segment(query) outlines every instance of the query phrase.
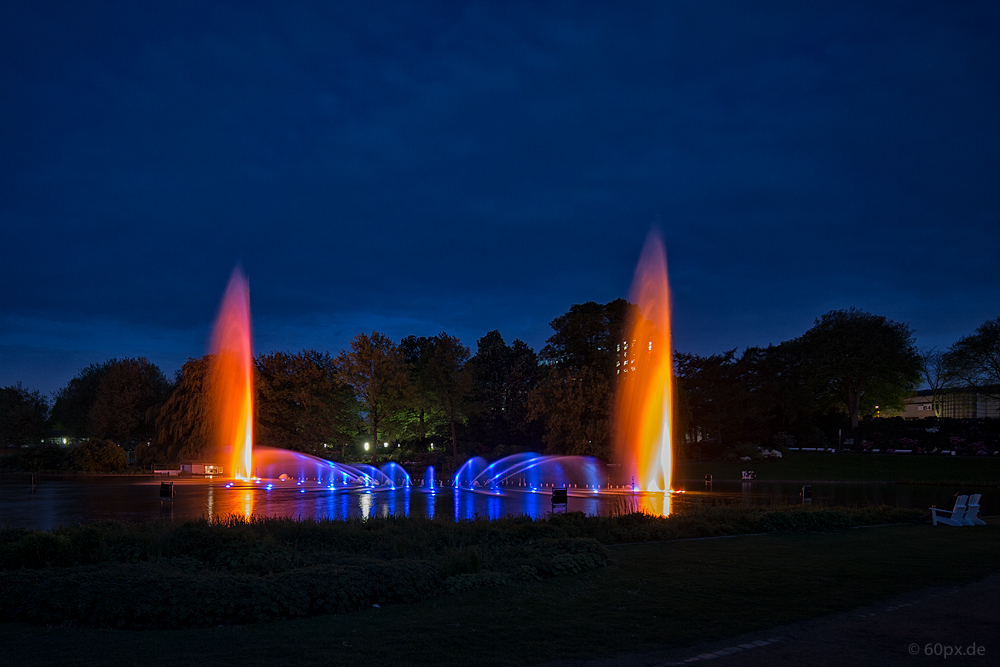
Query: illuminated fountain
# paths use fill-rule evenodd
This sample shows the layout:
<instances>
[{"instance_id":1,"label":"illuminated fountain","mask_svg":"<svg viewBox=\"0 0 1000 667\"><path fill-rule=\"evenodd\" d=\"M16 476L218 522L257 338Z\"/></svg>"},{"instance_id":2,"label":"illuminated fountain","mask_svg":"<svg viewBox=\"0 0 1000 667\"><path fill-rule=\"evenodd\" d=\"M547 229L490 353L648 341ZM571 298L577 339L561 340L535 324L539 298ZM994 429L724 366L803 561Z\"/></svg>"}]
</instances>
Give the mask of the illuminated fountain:
<instances>
[{"instance_id":1,"label":"illuminated fountain","mask_svg":"<svg viewBox=\"0 0 1000 667\"><path fill-rule=\"evenodd\" d=\"M455 487L470 490L489 490L495 492L505 490L519 490L537 492L544 489L559 488L575 489L579 492L598 492L604 481L601 471L603 464L593 457L542 455L531 453L510 455L489 465L482 457L475 457L466 462L457 472L453 481Z\"/></svg>"},{"instance_id":2,"label":"illuminated fountain","mask_svg":"<svg viewBox=\"0 0 1000 667\"><path fill-rule=\"evenodd\" d=\"M212 360L208 386L213 412L216 417L216 444L220 451L231 453L228 469L234 479L249 480L253 478L253 406L252 351L250 327L249 286L243 273L238 266L232 273L221 305L211 342Z\"/></svg>"},{"instance_id":3,"label":"illuminated fountain","mask_svg":"<svg viewBox=\"0 0 1000 667\"><path fill-rule=\"evenodd\" d=\"M660 234L655 230L648 236L635 273L630 299L638 308L618 345L618 367L613 436L617 480L610 479L604 464L591 457L540 455L528 453L509 456L491 464L479 457L468 460L457 472L452 482L456 488L497 493L503 491L526 491L534 493L555 488L566 488L572 496L600 493L629 493L644 496L639 506L645 511L665 515L670 513L672 458L671 428L672 422L672 353L670 319L670 300L665 252Z\"/></svg>"},{"instance_id":4,"label":"illuminated fountain","mask_svg":"<svg viewBox=\"0 0 1000 667\"><path fill-rule=\"evenodd\" d=\"M670 300L665 253L660 235L654 230L647 239L634 277L630 299L641 311L631 324L621 345L619 357L621 362L616 395L614 441L616 460L620 463L627 478L641 490L654 492L669 491L671 483L672 463L671 431L672 419L672 358L670 310Z\"/></svg>"},{"instance_id":5,"label":"illuminated fountain","mask_svg":"<svg viewBox=\"0 0 1000 667\"><path fill-rule=\"evenodd\" d=\"M516 454L491 463L478 456L466 461L446 485L455 498L457 516L475 511L465 502L477 497L493 504L517 492L527 494L522 506L531 512L540 511L536 496L550 493L553 488L564 488L587 507L605 494L626 494L637 496L638 504L627 506L662 515L670 514L671 477L672 373L670 302L665 252L659 234L653 231L646 240L634 278L630 299L638 308L629 322L617 352L619 361L613 423L614 469L593 457L556 455ZM236 269L229 283L213 337L213 364L210 378L220 449L231 454L231 476L270 491L283 486L304 492L309 489L336 494L357 494L368 517L374 491L404 491L383 498L408 496L413 486L407 472L396 463L387 463L380 469L368 464L343 465L299 452L269 447L253 447L253 386L248 285L241 271ZM427 468L418 488L431 498L445 492L432 467ZM434 515L433 503L428 501L428 516Z\"/></svg>"},{"instance_id":6,"label":"illuminated fountain","mask_svg":"<svg viewBox=\"0 0 1000 667\"><path fill-rule=\"evenodd\" d=\"M337 488L410 487L409 475L395 463L386 464L381 470L366 464L352 466L335 463L299 452L277 448L253 446L253 364L248 281L238 266L232 273L221 305L211 342L212 360L209 379L207 385L215 418L216 447L224 455L228 454L230 476L236 480L255 482L271 480Z\"/></svg>"}]
</instances>

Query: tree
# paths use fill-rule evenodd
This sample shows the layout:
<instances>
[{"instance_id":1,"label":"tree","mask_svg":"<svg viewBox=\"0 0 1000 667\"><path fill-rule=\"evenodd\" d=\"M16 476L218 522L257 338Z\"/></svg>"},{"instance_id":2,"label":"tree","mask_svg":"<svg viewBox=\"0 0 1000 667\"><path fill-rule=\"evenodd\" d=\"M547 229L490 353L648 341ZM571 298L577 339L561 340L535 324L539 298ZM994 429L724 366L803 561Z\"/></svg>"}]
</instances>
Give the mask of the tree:
<instances>
[{"instance_id":1,"label":"tree","mask_svg":"<svg viewBox=\"0 0 1000 667\"><path fill-rule=\"evenodd\" d=\"M29 443L38 444L44 428L48 410L47 402L38 391L32 391L25 388L19 383L0 389L0 445L9 446L17 446Z\"/></svg>"},{"instance_id":2,"label":"tree","mask_svg":"<svg viewBox=\"0 0 1000 667\"><path fill-rule=\"evenodd\" d=\"M409 375L409 381L403 407L397 421L401 422L400 430L405 437L415 438L422 446L437 432L437 428L442 425L443 420L438 406L434 399L433 388L427 369L434 350L434 338L430 337L407 336L401 340L399 347L406 363Z\"/></svg>"},{"instance_id":3,"label":"tree","mask_svg":"<svg viewBox=\"0 0 1000 667\"><path fill-rule=\"evenodd\" d=\"M919 383L921 364L920 357L915 348L913 334L908 325L852 308L846 310L830 311L816 320L815 325L798 339L803 347L806 371L818 395L840 404L850 416L852 429L857 429L859 413L875 407L902 409L904 397Z\"/></svg>"},{"instance_id":4,"label":"tree","mask_svg":"<svg viewBox=\"0 0 1000 667\"><path fill-rule=\"evenodd\" d=\"M556 318L550 324L554 332L548 339L540 354L541 359L547 363L563 368L580 369L586 367L603 373L610 384L615 374L615 363L618 356L618 346L623 341L631 319L638 315L638 308L624 299L618 299L603 305L593 302L572 305L568 312Z\"/></svg>"},{"instance_id":5,"label":"tree","mask_svg":"<svg viewBox=\"0 0 1000 667\"><path fill-rule=\"evenodd\" d=\"M443 332L433 339L431 355L427 363L425 375L431 388L434 400L447 417L449 422L452 440L452 455L458 457L456 423L461 417L464 411L466 398L469 394L472 387L472 378L467 363L470 357L470 349L461 343L459 339Z\"/></svg>"},{"instance_id":6,"label":"tree","mask_svg":"<svg viewBox=\"0 0 1000 667\"><path fill-rule=\"evenodd\" d=\"M351 389L339 381L336 364L329 354L309 349L296 354L274 352L268 355L260 355L254 360L257 401L257 428L254 442L264 445L317 453L328 443L348 440L356 433L357 413Z\"/></svg>"},{"instance_id":7,"label":"tree","mask_svg":"<svg viewBox=\"0 0 1000 667\"><path fill-rule=\"evenodd\" d=\"M90 437L90 411L94 403L100 382L110 366L116 360L110 360L100 364L92 364L83 369L62 388L57 393L50 420L54 428L67 430L75 437Z\"/></svg>"},{"instance_id":8,"label":"tree","mask_svg":"<svg viewBox=\"0 0 1000 667\"><path fill-rule=\"evenodd\" d=\"M155 433L150 447L138 447L137 459L140 463L173 462L182 459L197 459L214 446L215 420L212 404L207 390L212 362L211 354L197 359L189 359L177 373L171 393L164 403L152 411Z\"/></svg>"},{"instance_id":9,"label":"tree","mask_svg":"<svg viewBox=\"0 0 1000 667\"><path fill-rule=\"evenodd\" d=\"M67 456L67 465L69 469L84 472L103 473L124 471L128 466L128 458L125 450L110 440L92 439L72 448Z\"/></svg>"},{"instance_id":10,"label":"tree","mask_svg":"<svg viewBox=\"0 0 1000 667\"><path fill-rule=\"evenodd\" d=\"M170 386L160 369L144 357L136 358L114 359L106 363L104 371L98 384L89 413L89 436L112 440L128 449L132 449L139 440L150 440L154 432L153 420L146 419L150 409L160 405L168 394Z\"/></svg>"},{"instance_id":11,"label":"tree","mask_svg":"<svg viewBox=\"0 0 1000 667\"><path fill-rule=\"evenodd\" d=\"M944 360L954 378L961 383L981 393L994 398L1000 398L1000 317L986 322L979 326L973 334L962 338L951 346L945 356Z\"/></svg>"},{"instance_id":12,"label":"tree","mask_svg":"<svg viewBox=\"0 0 1000 667\"><path fill-rule=\"evenodd\" d=\"M549 454L587 455L609 460L611 452L611 442L610 435L612 390L603 373L587 367L573 369L553 367L530 396L528 403L530 419L544 422L544 440Z\"/></svg>"},{"instance_id":13,"label":"tree","mask_svg":"<svg viewBox=\"0 0 1000 667\"><path fill-rule=\"evenodd\" d=\"M407 386L408 378L406 363L398 347L387 337L377 332L367 335L361 332L351 340L350 350L342 350L337 359L337 377L343 383L352 387L366 415L370 426L373 446L373 461L377 461L380 420L398 406Z\"/></svg>"},{"instance_id":14,"label":"tree","mask_svg":"<svg viewBox=\"0 0 1000 667\"><path fill-rule=\"evenodd\" d=\"M537 437L537 428L528 424L528 396L537 385L540 376L537 354L525 343L517 338L509 347L504 341L499 331L493 330L477 341L477 353L469 362L473 378L472 396L477 408L472 421L472 430L480 440L492 446L503 445L521 445Z\"/></svg>"},{"instance_id":15,"label":"tree","mask_svg":"<svg viewBox=\"0 0 1000 667\"><path fill-rule=\"evenodd\" d=\"M944 390L952 386L954 379L954 374L949 366L946 355L934 348L921 352L921 369L923 378L932 394L932 408L935 416L940 418L942 414Z\"/></svg>"}]
</instances>

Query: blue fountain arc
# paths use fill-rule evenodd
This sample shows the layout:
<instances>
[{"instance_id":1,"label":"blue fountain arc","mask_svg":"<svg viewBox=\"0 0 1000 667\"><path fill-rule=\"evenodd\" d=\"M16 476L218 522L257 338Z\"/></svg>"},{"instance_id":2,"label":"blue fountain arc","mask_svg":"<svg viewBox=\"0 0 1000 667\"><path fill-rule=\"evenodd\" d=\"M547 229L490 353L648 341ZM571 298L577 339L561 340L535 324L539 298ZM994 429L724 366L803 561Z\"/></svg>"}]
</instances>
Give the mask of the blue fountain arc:
<instances>
[{"instance_id":1,"label":"blue fountain arc","mask_svg":"<svg viewBox=\"0 0 1000 667\"><path fill-rule=\"evenodd\" d=\"M516 465L522 462L531 460L538 457L538 454L531 452L516 454L502 458L488 465L469 482L468 487L481 486L483 482L479 482L480 478L488 477L491 471L498 469L502 470L504 466Z\"/></svg>"},{"instance_id":2,"label":"blue fountain arc","mask_svg":"<svg viewBox=\"0 0 1000 667\"><path fill-rule=\"evenodd\" d=\"M254 452L255 464L255 474L258 478L286 481L294 481L300 485L315 483L333 488L396 488L398 479L404 487L409 485L409 477L398 464L392 464L395 468L384 466L388 472L367 464L352 465L333 462L301 452L269 447L257 447Z\"/></svg>"},{"instance_id":3,"label":"blue fountain arc","mask_svg":"<svg viewBox=\"0 0 1000 667\"><path fill-rule=\"evenodd\" d=\"M591 457L568 455L548 455L544 456L532 453L526 453L500 459L484 469L467 488L484 487L495 489L511 479L524 474L538 473L535 478L526 480L526 485L535 491L543 481L543 472L550 478L547 483L551 485L568 485L570 478L582 474L583 479L575 483L595 491L599 488L597 470L598 461ZM574 469L571 474L567 474L565 467Z\"/></svg>"}]
</instances>

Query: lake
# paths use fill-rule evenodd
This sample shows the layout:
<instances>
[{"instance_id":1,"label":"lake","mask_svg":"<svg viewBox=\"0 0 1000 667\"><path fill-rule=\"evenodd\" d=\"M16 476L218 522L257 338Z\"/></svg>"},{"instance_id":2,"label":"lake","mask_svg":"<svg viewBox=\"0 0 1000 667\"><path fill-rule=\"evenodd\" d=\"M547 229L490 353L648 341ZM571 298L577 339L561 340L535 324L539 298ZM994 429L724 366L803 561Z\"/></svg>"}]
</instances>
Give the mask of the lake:
<instances>
[{"instance_id":1,"label":"lake","mask_svg":"<svg viewBox=\"0 0 1000 667\"><path fill-rule=\"evenodd\" d=\"M160 477L39 476L33 488L27 475L0 475L0 525L46 529L110 519L130 521L157 519L181 520L225 516L231 514L343 519L390 515L444 517L456 520L511 515L545 516L551 510L550 493L509 488L496 492L439 487L432 492L423 488L362 490L331 489L321 485L273 482L269 490L266 484L231 483L220 479L174 479L175 498L166 502L159 499ZM812 484L813 506L861 506L882 504L899 507L927 509L930 505L947 506L955 492L983 494L981 516L1000 514L1000 495L996 488L837 482ZM686 492L672 498L671 511L678 512L704 504L781 505L800 502L801 483L716 481L709 489L700 481L684 481L676 485ZM597 516L639 507L657 514L663 510L663 494L594 493L570 488L567 509Z\"/></svg>"}]
</instances>

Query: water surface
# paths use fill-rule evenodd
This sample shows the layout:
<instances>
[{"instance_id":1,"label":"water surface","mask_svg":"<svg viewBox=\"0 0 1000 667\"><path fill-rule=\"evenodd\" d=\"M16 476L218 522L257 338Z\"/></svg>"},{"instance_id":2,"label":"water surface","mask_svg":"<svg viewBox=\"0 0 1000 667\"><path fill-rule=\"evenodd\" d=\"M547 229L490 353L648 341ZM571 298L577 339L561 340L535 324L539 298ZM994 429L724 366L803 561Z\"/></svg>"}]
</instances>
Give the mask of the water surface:
<instances>
[{"instance_id":1,"label":"water surface","mask_svg":"<svg viewBox=\"0 0 1000 667\"><path fill-rule=\"evenodd\" d=\"M263 484L230 484L227 480L176 479L174 500L159 500L160 477L39 477L33 488L27 475L0 476L0 524L44 529L111 519L126 521L208 519L231 514L339 519L396 516L422 516L463 520L478 517L496 518L509 515L544 516L552 510L549 492L507 488L497 492L448 488L422 489L339 490L313 483L275 482L270 490ZM958 489L940 486L858 483L812 483L813 506L863 506L884 504L898 507L927 509L932 503L944 507ZM672 499L672 511L681 512L699 505L781 505L800 502L801 484L770 482L736 482L715 482L710 489L697 481L680 485L687 492ZM571 489L567 509L597 516L638 508L660 513L663 508L663 494L597 493ZM962 488L961 493L983 493L981 516L1000 513L997 489Z\"/></svg>"}]
</instances>

